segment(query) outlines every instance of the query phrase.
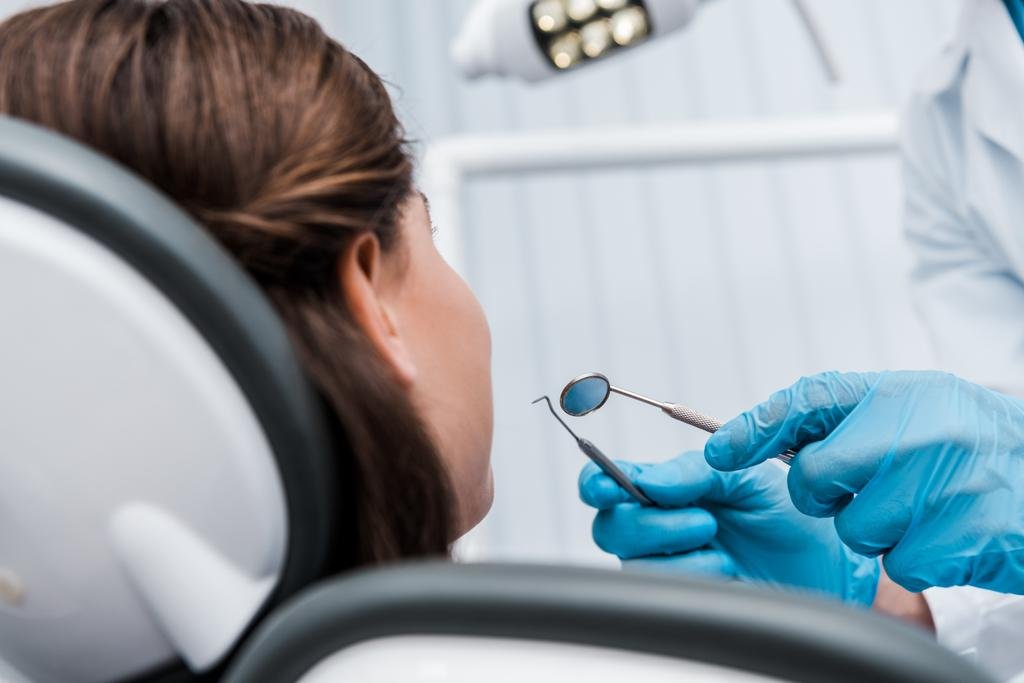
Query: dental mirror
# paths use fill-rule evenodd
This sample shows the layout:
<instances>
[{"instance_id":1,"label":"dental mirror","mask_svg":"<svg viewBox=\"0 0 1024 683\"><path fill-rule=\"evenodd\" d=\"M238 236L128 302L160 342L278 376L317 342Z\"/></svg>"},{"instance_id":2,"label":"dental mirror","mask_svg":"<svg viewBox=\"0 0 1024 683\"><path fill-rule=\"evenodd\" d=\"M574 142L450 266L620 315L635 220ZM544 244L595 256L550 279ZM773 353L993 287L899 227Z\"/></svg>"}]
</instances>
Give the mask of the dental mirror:
<instances>
[{"instance_id":1,"label":"dental mirror","mask_svg":"<svg viewBox=\"0 0 1024 683\"><path fill-rule=\"evenodd\" d=\"M607 400L611 391L611 385L606 377L598 373L590 373L573 379L563 390L560 397L560 404L564 412L572 416L578 417L586 415L602 407Z\"/></svg>"},{"instance_id":2,"label":"dental mirror","mask_svg":"<svg viewBox=\"0 0 1024 683\"><path fill-rule=\"evenodd\" d=\"M606 376L600 373L592 372L576 377L567 384L560 394L560 405L563 411L569 415L576 417L587 415L602 407L613 392L659 408L670 417L713 434L723 425L721 421L710 417L683 405L658 401L612 385ZM791 449L775 457L788 465L797 453Z\"/></svg>"}]
</instances>

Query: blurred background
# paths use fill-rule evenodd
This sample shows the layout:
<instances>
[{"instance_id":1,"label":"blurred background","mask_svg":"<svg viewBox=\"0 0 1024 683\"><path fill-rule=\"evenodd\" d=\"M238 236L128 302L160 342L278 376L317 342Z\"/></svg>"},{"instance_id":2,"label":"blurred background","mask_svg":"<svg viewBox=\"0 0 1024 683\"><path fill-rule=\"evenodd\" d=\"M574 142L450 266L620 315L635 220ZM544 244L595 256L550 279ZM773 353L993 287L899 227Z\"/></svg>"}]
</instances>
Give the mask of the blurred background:
<instances>
[{"instance_id":1,"label":"blurred background","mask_svg":"<svg viewBox=\"0 0 1024 683\"><path fill-rule=\"evenodd\" d=\"M480 297L491 320L494 348L496 498L493 511L460 550L467 558L616 564L592 545L589 530L592 513L577 500L576 477L585 460L545 410L529 403L542 394L556 396L567 380L586 371L602 371L616 384L726 419L804 374L825 370L929 367L928 343L914 316L906 285L909 261L900 233L900 183L897 156L890 151L866 156L521 174L468 180L458 192L460 269ZM327 30L387 79L418 154L463 133L576 131L592 127L768 120L898 110L909 94L915 73L950 37L958 4L953 0L809 0L843 68L841 85L828 84L790 3L780 0L711 0L688 29L599 64L531 86L513 81L464 81L453 66L448 51L471 0L304 0L288 3L316 17ZM656 461L702 446L705 435L642 405L613 397L602 411L570 423L613 457ZM0 0L1 15L39 3Z\"/></svg>"}]
</instances>

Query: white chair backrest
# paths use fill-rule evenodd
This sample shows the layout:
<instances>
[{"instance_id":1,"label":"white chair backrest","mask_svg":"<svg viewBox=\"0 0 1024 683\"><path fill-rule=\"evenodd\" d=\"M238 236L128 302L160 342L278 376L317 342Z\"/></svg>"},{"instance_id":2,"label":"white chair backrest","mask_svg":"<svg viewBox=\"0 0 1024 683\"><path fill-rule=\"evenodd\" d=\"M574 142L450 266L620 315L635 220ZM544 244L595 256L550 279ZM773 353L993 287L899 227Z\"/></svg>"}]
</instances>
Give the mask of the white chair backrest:
<instances>
[{"instance_id":1,"label":"white chair backrest","mask_svg":"<svg viewBox=\"0 0 1024 683\"><path fill-rule=\"evenodd\" d=\"M0 197L0 424L0 508L0 565L19 586L0 615L0 649L19 670L63 680L112 680L183 651L202 666L224 650L223 639L236 637L271 591L284 561L286 539L285 502L274 459L258 421L232 377L188 320L150 283L103 246L48 215ZM178 525L181 535L260 588L244 597L234 594L245 585L198 573L206 563L162 533L164 524ZM124 643L124 657L96 657L113 643Z\"/></svg>"},{"instance_id":2,"label":"white chair backrest","mask_svg":"<svg viewBox=\"0 0 1024 683\"><path fill-rule=\"evenodd\" d=\"M89 682L122 679L181 658L195 671L207 671L227 654L261 611L319 576L332 518L332 456L318 416L321 410L296 362L282 325L256 287L210 238L164 197L121 167L71 141L25 123L0 117L0 660L32 680Z\"/></svg>"}]
</instances>

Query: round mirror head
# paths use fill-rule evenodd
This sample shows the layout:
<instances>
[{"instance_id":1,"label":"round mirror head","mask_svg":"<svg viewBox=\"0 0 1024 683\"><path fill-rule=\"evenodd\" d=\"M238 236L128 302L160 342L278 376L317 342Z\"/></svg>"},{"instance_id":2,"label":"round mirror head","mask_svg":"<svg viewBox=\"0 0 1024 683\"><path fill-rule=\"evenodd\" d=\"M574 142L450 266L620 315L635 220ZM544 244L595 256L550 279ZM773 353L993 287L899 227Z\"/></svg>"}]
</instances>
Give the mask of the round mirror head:
<instances>
[{"instance_id":1,"label":"round mirror head","mask_svg":"<svg viewBox=\"0 0 1024 683\"><path fill-rule=\"evenodd\" d=\"M572 416L581 416L589 414L604 405L610 393L610 382L605 376L598 373L590 373L576 378L569 382L563 390L560 397L560 404L564 412Z\"/></svg>"}]
</instances>

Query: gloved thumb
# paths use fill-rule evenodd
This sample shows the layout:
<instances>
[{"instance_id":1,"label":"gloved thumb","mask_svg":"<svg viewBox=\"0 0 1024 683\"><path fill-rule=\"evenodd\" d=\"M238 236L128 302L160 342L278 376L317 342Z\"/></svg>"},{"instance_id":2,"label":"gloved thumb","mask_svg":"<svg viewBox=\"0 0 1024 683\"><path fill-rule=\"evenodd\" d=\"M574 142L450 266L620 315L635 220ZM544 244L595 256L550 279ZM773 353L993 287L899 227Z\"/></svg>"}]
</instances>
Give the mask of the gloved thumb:
<instances>
[{"instance_id":1,"label":"gloved thumb","mask_svg":"<svg viewBox=\"0 0 1024 683\"><path fill-rule=\"evenodd\" d=\"M698 451L690 451L671 460L655 464L647 464L617 461L618 465L625 475L656 504L665 507L684 507L695 503L705 497L715 486L716 480L724 475L709 467ZM599 510L609 509L621 503L635 502L633 498L593 463L588 463L581 472L579 479L580 496L583 502Z\"/></svg>"},{"instance_id":2,"label":"gloved thumb","mask_svg":"<svg viewBox=\"0 0 1024 683\"><path fill-rule=\"evenodd\" d=\"M709 467L699 451L689 451L669 461L642 467L632 480L650 499L662 507L682 507L691 505L703 499L715 487L715 480L723 475Z\"/></svg>"},{"instance_id":3,"label":"gloved thumb","mask_svg":"<svg viewBox=\"0 0 1024 683\"><path fill-rule=\"evenodd\" d=\"M580 472L578 483L579 494L582 501L586 504L599 510L609 509L621 503L630 502L635 502L633 498L595 464L591 461ZM622 461L615 461L626 476L635 483L639 474L646 465Z\"/></svg>"},{"instance_id":4,"label":"gloved thumb","mask_svg":"<svg viewBox=\"0 0 1024 683\"><path fill-rule=\"evenodd\" d=\"M765 402L729 421L707 441L704 453L707 463L716 469L729 471L746 468L760 463L789 449L799 449L808 444L826 438L860 402L879 378L878 373L842 373L830 372L802 378L791 386L775 393Z\"/></svg>"}]
</instances>

